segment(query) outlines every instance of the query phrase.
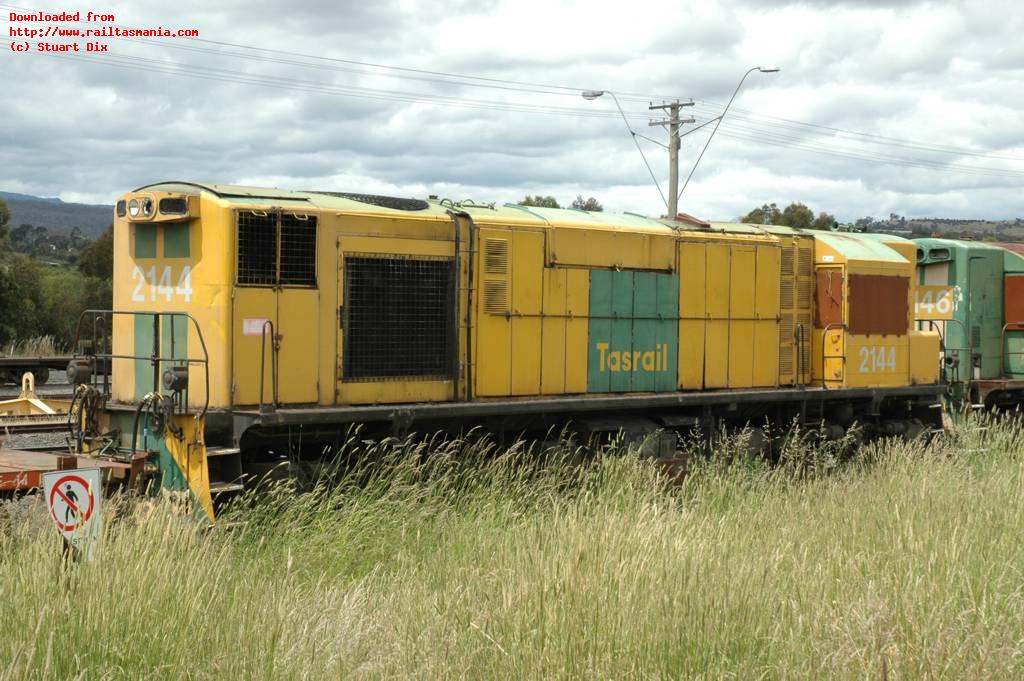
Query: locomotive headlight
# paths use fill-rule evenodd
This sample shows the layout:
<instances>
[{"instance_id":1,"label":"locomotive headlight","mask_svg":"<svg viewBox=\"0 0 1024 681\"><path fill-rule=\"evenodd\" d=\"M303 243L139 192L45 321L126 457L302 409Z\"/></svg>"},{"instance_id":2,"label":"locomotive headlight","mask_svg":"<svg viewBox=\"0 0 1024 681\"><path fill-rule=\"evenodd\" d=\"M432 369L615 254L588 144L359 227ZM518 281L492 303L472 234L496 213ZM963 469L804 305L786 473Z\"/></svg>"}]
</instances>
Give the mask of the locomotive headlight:
<instances>
[{"instance_id":1,"label":"locomotive headlight","mask_svg":"<svg viewBox=\"0 0 1024 681\"><path fill-rule=\"evenodd\" d=\"M142 202L141 208L143 217L152 217L154 210L154 201L150 198L145 198Z\"/></svg>"},{"instance_id":2,"label":"locomotive headlight","mask_svg":"<svg viewBox=\"0 0 1024 681\"><path fill-rule=\"evenodd\" d=\"M138 217L140 210L140 203L137 199L133 199L129 201L128 208L129 215L132 217Z\"/></svg>"}]
</instances>

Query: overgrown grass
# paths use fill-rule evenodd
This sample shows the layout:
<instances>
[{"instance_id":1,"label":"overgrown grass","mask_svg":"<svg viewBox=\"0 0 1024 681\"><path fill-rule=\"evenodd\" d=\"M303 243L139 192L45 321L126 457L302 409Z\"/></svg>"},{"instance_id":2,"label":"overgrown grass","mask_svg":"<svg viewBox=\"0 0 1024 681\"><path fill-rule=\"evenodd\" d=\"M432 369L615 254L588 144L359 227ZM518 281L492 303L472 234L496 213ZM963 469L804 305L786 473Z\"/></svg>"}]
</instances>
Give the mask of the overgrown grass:
<instances>
[{"instance_id":1,"label":"overgrown grass","mask_svg":"<svg viewBox=\"0 0 1024 681\"><path fill-rule=\"evenodd\" d=\"M59 348L53 336L44 335L10 342L0 346L0 356L13 357L51 357L61 355L63 348Z\"/></svg>"},{"instance_id":2,"label":"overgrown grass","mask_svg":"<svg viewBox=\"0 0 1024 681\"><path fill-rule=\"evenodd\" d=\"M582 466L570 447L537 460L518 449L498 454L488 443L398 443L379 447L337 484L298 497L279 487L234 507L230 527L204 531L162 502L133 504L109 526L101 554L91 563L62 567L57 537L37 508L16 505L17 517L0 536L0 679L654 678L1019 679L1024 671L1024 503L1024 433L1012 424L982 423L930 444L889 443L867 447L852 461L839 448L795 441L778 467L752 461L737 443L722 443L716 456L700 462L682 485L669 485L653 464L621 451Z\"/></svg>"}]
</instances>

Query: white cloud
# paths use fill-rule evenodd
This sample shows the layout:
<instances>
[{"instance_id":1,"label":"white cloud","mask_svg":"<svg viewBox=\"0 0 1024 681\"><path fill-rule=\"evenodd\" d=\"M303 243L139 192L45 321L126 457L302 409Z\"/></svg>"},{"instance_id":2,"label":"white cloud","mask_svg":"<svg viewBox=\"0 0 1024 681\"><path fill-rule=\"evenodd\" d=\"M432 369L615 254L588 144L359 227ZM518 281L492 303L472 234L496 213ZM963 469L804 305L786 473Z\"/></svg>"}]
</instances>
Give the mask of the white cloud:
<instances>
[{"instance_id":1,"label":"white cloud","mask_svg":"<svg viewBox=\"0 0 1024 681\"><path fill-rule=\"evenodd\" d=\"M232 43L342 59L537 83L700 98L692 113L703 121L720 111L744 71L757 64L778 63L782 73L750 75L684 195L680 209L711 218L733 218L764 202L800 201L848 220L867 214L1015 217L1024 214L1024 130L1017 121L1023 104L1022 12L1009 2L935 4L914 2L688 3L654 0L607 4L568 0L394 0L376 3L299 0L284 7L267 2L175 3L135 0L116 10L122 24L198 28L207 42L165 41L158 45L110 40L111 57L102 63L9 53L0 63L5 97L0 142L0 189L104 202L140 184L172 178L296 187L511 201L529 193L596 196L610 209L659 214L664 207L610 99L586 103L574 89L548 94L443 83L444 77L406 71L401 79L351 63L319 61L222 45ZM663 130L646 126L646 101L622 96L636 131L663 141ZM686 138L681 153L684 179L704 142L706 131ZM649 142L641 142L664 188L667 172L665 151ZM966 148L1004 158L943 153L937 147ZM248 80L289 79L292 89L238 81ZM155 72L183 65L203 78ZM466 100L461 108L430 103L437 96ZM343 96L354 88L373 89L377 97ZM547 114L512 111L507 107L542 107ZM839 134L829 128L867 132L866 136ZM238 59L225 53L240 51L258 59ZM394 101L393 95L424 101Z\"/></svg>"}]
</instances>

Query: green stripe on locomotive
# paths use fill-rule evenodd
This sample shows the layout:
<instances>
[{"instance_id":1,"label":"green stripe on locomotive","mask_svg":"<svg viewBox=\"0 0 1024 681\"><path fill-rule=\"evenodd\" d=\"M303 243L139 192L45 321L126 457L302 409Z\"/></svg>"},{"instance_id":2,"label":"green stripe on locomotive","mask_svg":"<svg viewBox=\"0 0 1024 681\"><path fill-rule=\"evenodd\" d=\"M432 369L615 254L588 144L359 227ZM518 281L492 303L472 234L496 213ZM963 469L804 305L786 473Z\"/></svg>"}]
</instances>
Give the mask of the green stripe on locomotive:
<instances>
[{"instance_id":1,"label":"green stripe on locomotive","mask_svg":"<svg viewBox=\"0 0 1024 681\"><path fill-rule=\"evenodd\" d=\"M679 285L678 275L654 272L595 270L590 272L588 367L588 392L647 392L676 390L677 368Z\"/></svg>"}]
</instances>

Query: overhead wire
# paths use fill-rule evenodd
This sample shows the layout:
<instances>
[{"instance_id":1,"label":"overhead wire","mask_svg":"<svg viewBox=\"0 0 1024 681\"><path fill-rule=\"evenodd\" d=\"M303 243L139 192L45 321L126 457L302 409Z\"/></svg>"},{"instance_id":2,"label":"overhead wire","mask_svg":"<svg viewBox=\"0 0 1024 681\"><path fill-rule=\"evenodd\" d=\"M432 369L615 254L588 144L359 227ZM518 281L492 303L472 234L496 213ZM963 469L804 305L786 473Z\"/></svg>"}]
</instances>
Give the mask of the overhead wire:
<instances>
[{"instance_id":1,"label":"overhead wire","mask_svg":"<svg viewBox=\"0 0 1024 681\"><path fill-rule=\"evenodd\" d=\"M753 135L741 126L725 123L717 134L734 139L752 142L757 144L795 149L823 155L909 167L914 167L935 170L952 171L959 174L992 177L1012 178L1016 179L1024 177L1024 172L1007 169L988 168L976 166L966 166L942 162L936 162L918 159L907 159L852 149L833 149L816 146L798 138L761 132Z\"/></svg>"},{"instance_id":2,"label":"overhead wire","mask_svg":"<svg viewBox=\"0 0 1024 681\"><path fill-rule=\"evenodd\" d=\"M116 37L122 40L173 49L220 56L311 68L324 69L370 76L411 79L440 84L470 87L484 87L512 91L559 96L578 97L583 88L454 73L450 72L388 65L358 60L346 59L202 38L189 38L184 40L162 41L136 37ZM851 137L870 143L879 143L922 151L1024 162L1024 157L1009 156L948 145L938 145L877 134L851 130L758 113L735 106L732 110L734 116L750 118L763 121L767 125L786 127L798 126L803 128L826 131L835 135ZM636 101L643 101L679 99L678 96L655 95L615 91L621 98ZM697 99L694 105L720 112L724 107L709 100ZM195 43L245 50L245 54L204 47L196 47ZM0 7L28 12L36 10L0 2ZM314 61L298 61L269 55L281 55ZM341 67L336 64L362 67L358 69Z\"/></svg>"},{"instance_id":3,"label":"overhead wire","mask_svg":"<svg viewBox=\"0 0 1024 681\"><path fill-rule=\"evenodd\" d=\"M946 145L937 145L913 140L909 140L872 133L861 132L763 114L739 107L731 107L730 112L732 118L742 118L765 125L789 129L796 128L813 131L822 130L832 135L854 139L865 143L878 144L931 152L955 155L988 158L999 160L1024 161L1024 156L1011 156ZM720 113L724 107L704 100L695 100L695 111L705 110L711 113ZM815 134L824 135L824 132Z\"/></svg>"},{"instance_id":4,"label":"overhead wire","mask_svg":"<svg viewBox=\"0 0 1024 681\"><path fill-rule=\"evenodd\" d=\"M619 118L616 112L598 108L590 109L464 98L428 93L404 93L380 89L328 84L291 78L259 75L209 67L197 67L180 63L126 55L106 55L54 52L45 52L38 55L68 60L85 62L148 72L187 76L223 82L253 84L280 89L412 103L439 104L475 109L576 116L583 118ZM2 43L8 47L13 41L7 40Z\"/></svg>"},{"instance_id":5,"label":"overhead wire","mask_svg":"<svg viewBox=\"0 0 1024 681\"><path fill-rule=\"evenodd\" d=\"M204 67L206 72L192 69L186 65L134 56L120 55L91 56L78 54L71 56L67 53L40 53L57 58L89 62L133 70L187 76L222 82L252 84L278 89L416 103L436 103L473 109L510 111L520 113L534 113L563 116L568 115L586 118L607 118L616 116L614 112L560 107L548 107L488 100L470 100L430 95L414 96L362 88L341 87L294 79L272 79L239 72ZM835 150L812 145L802 139L766 131L748 128L726 119L721 134L727 137L778 147L787 147L798 150L844 158L911 167L954 171L963 174L997 177L1024 177L1024 172L899 158L846 149ZM644 160L649 172L651 166Z\"/></svg>"},{"instance_id":6,"label":"overhead wire","mask_svg":"<svg viewBox=\"0 0 1024 681\"><path fill-rule=\"evenodd\" d=\"M612 118L615 112L607 109L569 107L494 100L486 100L422 92L409 93L386 89L336 85L287 77L269 76L127 55L65 55L61 53L41 53L52 56L159 73L166 73L226 82L237 82L281 89L411 103L437 104L462 108L571 116L583 118ZM1024 159L956 147L935 145L870 133L865 133L762 114L734 106L729 119L724 120L726 130L743 130L748 141L771 143L814 153L841 155L862 160L1004 176L1019 176L1018 171L887 156L870 150L852 150L846 147L829 147L829 141L849 141L935 153L1015 161ZM373 76L394 77L451 86L476 87L544 95L577 97L583 92L580 88L388 65L198 38L187 38L185 42L126 37L122 40L174 49L233 58ZM720 113L724 108L708 100L699 99L694 102L698 110ZM615 91L627 101L651 101L660 97ZM197 42L248 51L244 54L193 45ZM791 136L796 129L817 136L814 140ZM33 10L0 2L0 7L29 12ZM622 112L624 116L636 119L650 115L637 112ZM746 120L749 124L745 130L735 118ZM306 59L314 62L283 58L276 55ZM646 140L659 143L641 135Z\"/></svg>"}]
</instances>

